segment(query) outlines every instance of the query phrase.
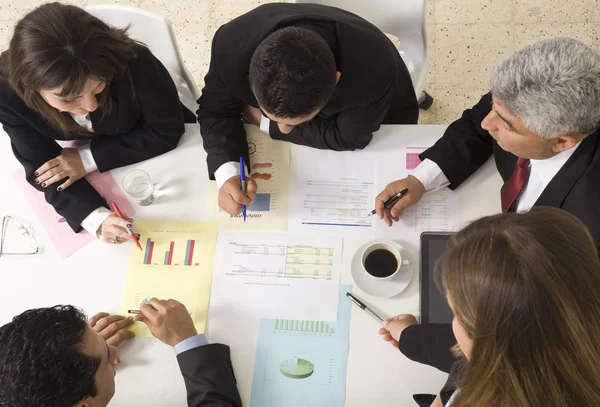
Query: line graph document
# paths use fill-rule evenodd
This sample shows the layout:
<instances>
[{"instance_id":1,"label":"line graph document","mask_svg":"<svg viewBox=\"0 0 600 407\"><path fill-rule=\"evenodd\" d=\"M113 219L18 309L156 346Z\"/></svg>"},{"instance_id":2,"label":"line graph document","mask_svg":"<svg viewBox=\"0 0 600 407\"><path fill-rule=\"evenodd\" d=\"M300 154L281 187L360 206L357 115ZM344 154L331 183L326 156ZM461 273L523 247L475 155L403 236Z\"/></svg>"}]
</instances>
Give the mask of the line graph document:
<instances>
[{"instance_id":1,"label":"line graph document","mask_svg":"<svg viewBox=\"0 0 600 407\"><path fill-rule=\"evenodd\" d=\"M293 145L292 150L292 160L290 166L290 194L288 231L304 233L321 233L325 227L328 233L338 233L344 235L371 235L373 227L372 218L366 217L373 208L375 193L375 169L370 154L363 152L337 152L311 149L306 147Z\"/></svg>"},{"instance_id":2,"label":"line graph document","mask_svg":"<svg viewBox=\"0 0 600 407\"><path fill-rule=\"evenodd\" d=\"M307 237L283 234L226 234L219 234L217 247L212 289L212 307L217 313L219 307L227 308L239 308L240 312L251 317L335 321L337 313L337 293L340 287L342 239L334 237Z\"/></svg>"}]
</instances>

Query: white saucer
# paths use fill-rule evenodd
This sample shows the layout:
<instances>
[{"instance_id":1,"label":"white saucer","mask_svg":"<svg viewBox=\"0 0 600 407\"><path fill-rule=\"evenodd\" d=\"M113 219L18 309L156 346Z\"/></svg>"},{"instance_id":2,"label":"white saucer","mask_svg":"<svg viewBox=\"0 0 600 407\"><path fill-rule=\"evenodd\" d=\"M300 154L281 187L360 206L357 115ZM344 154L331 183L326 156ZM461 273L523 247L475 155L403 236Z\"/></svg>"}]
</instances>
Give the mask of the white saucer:
<instances>
[{"instance_id":1,"label":"white saucer","mask_svg":"<svg viewBox=\"0 0 600 407\"><path fill-rule=\"evenodd\" d=\"M401 253L404 261L405 252L403 246L394 241L385 239L379 239L369 242L360 247L354 255L351 264L351 272L354 283L364 292L373 296L389 298L397 295L407 288L412 278L413 272L413 265L401 269L392 279L386 280L377 280L366 273L362 266L362 252L369 246L378 242L390 244L398 249Z\"/></svg>"}]
</instances>

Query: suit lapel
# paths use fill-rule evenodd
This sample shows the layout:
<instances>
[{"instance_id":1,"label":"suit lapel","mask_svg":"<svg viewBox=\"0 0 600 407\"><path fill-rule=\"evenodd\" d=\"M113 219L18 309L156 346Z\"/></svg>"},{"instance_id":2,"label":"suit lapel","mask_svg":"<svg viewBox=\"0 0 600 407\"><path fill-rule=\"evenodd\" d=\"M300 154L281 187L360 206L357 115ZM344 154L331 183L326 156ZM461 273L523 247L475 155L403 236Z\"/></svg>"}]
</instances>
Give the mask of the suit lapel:
<instances>
[{"instance_id":1,"label":"suit lapel","mask_svg":"<svg viewBox=\"0 0 600 407\"><path fill-rule=\"evenodd\" d=\"M589 166L596 152L600 138L598 132L585 138L577 149L569 159L554 177L544 190L534 205L535 206L542 206L561 207L564 200L580 177Z\"/></svg>"}]
</instances>

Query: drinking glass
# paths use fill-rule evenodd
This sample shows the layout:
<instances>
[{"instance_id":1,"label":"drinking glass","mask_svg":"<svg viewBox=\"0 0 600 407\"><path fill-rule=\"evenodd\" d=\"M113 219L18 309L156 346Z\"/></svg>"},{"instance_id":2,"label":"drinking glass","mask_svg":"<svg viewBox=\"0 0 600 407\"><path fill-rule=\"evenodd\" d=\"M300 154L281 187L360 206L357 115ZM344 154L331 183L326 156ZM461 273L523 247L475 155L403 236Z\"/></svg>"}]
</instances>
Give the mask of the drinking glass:
<instances>
[{"instance_id":1,"label":"drinking glass","mask_svg":"<svg viewBox=\"0 0 600 407\"><path fill-rule=\"evenodd\" d=\"M151 204L155 201L157 194L148 173L140 169L136 169L128 172L122 180L122 186L126 193L140 205L143 206L147 206Z\"/></svg>"}]
</instances>

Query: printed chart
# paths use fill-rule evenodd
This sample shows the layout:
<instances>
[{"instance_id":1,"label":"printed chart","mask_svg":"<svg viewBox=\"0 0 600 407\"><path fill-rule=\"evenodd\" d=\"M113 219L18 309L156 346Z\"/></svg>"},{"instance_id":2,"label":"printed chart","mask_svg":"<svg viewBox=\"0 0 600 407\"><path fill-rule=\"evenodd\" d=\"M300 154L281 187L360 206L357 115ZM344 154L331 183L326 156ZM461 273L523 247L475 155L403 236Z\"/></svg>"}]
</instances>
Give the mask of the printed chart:
<instances>
[{"instance_id":1,"label":"printed chart","mask_svg":"<svg viewBox=\"0 0 600 407\"><path fill-rule=\"evenodd\" d=\"M204 332L212 277L213 262L217 236L217 224L207 222L188 222L139 220L135 225L136 232L141 234L142 251L133 245L121 309L124 316L131 309L138 309L143 301L153 297L160 299L174 299L184 304L190 313L199 332ZM131 329L140 337L150 337L150 333L144 324L136 322Z\"/></svg>"},{"instance_id":2,"label":"printed chart","mask_svg":"<svg viewBox=\"0 0 600 407\"><path fill-rule=\"evenodd\" d=\"M346 378L349 336L350 312L351 304L344 294L351 291L351 285L341 285L336 299L339 301L337 319L333 322L297 320L261 319L256 355L250 407L272 406L300 407L309 406L343 406L345 400Z\"/></svg>"},{"instance_id":3,"label":"printed chart","mask_svg":"<svg viewBox=\"0 0 600 407\"><path fill-rule=\"evenodd\" d=\"M258 230L283 231L287 230L287 204L290 151L289 143L274 140L262 133L256 126L245 125L247 136L250 159L250 166L247 172L247 178L253 179L257 184L258 192L253 202L247 209L247 218L245 223L242 215L232 216L221 210L218 205L218 191L216 183L212 182L207 183L206 192L205 218L211 220L219 222L220 231L239 231Z\"/></svg>"}]
</instances>

